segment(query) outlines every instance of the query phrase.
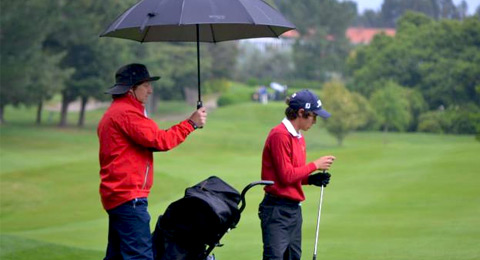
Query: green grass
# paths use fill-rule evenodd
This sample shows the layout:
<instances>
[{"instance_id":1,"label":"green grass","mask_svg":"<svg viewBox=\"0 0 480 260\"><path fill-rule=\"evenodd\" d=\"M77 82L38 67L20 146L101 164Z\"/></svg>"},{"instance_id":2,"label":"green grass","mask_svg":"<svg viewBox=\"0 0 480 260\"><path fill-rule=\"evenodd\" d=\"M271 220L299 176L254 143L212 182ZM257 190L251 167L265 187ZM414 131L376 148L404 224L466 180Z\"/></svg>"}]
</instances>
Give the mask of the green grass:
<instances>
[{"instance_id":1,"label":"green grass","mask_svg":"<svg viewBox=\"0 0 480 260\"><path fill-rule=\"evenodd\" d=\"M333 154L338 158L331 171L333 175L331 185L326 189L319 238L319 259L401 260L406 259L480 259L480 176L480 144L471 136L384 133L353 133L347 137L343 147L336 146L336 140L318 126L305 133L309 160L325 154ZM4 115L10 123L0 127L0 259L99 259L103 256L107 237L107 216L101 207L98 192L98 148L95 126L103 111L90 111L87 115L87 126L80 130L73 127L61 129L51 126L33 126L34 110L9 108ZM210 112L207 127L193 133L184 144L169 152L155 154L155 183L149 200L153 226L157 218L171 202L181 197L185 188L198 182L211 175L217 175L240 191L248 183L259 179L261 153L267 132L283 118L283 103L277 102L266 105L254 104L233 105ZM214 250L218 259L252 260L261 258L261 236L257 208L264 193L257 186L247 194L247 206L236 229L227 234L222 241L226 246ZM303 230L303 259L312 258L319 193L319 188L306 186L304 190L308 199L302 204L304 221ZM160 122L161 127L168 127L172 122ZM75 123L76 114L72 113L71 125Z\"/></svg>"}]
</instances>

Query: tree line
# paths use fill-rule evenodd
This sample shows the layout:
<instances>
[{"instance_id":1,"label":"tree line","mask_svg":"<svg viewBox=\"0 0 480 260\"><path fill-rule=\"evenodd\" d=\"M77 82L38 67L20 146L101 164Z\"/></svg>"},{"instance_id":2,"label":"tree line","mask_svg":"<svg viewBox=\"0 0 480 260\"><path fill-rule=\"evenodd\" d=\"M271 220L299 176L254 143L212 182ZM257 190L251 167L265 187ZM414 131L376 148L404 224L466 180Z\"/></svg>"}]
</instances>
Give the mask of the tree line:
<instances>
[{"instance_id":1,"label":"tree line","mask_svg":"<svg viewBox=\"0 0 480 260\"><path fill-rule=\"evenodd\" d=\"M196 88L196 50L194 45L189 43L155 43L141 44L132 41L98 37L116 17L137 1L133 0L118 1L112 0L97 1L87 0L66 1L62 0L27 0L23 1L5 0L1 2L0 31L1 48L0 103L0 122L5 122L4 110L7 105L24 105L37 107L36 123L40 124L44 102L60 93L61 99L60 127L67 124L68 107L74 100L80 100L81 107L78 119L78 125L83 126L85 118L85 107L89 99L104 100L110 98L102 93L114 83L114 74L117 68L125 63L138 62L146 64L150 71L162 75L162 80L155 84L156 89L152 104L154 107L156 99L180 99L185 97L184 88ZM207 81L216 78L229 78L236 55L235 43L222 43L213 48L209 46L202 48L202 57L203 79ZM217 62L215 67L211 66L212 61Z\"/></svg>"},{"instance_id":2,"label":"tree line","mask_svg":"<svg viewBox=\"0 0 480 260\"><path fill-rule=\"evenodd\" d=\"M476 6L468 6L467 2L463 0L457 5L454 4L452 0L384 0L379 11L367 10L355 19L355 25L359 26L379 28L394 28L397 26L397 22L404 13L408 11L413 11L422 13L436 20L446 19L464 20L468 15L468 10L470 9L475 10L475 14L480 14L480 5Z\"/></svg>"},{"instance_id":3,"label":"tree line","mask_svg":"<svg viewBox=\"0 0 480 260\"><path fill-rule=\"evenodd\" d=\"M381 34L376 36L371 44L360 47L351 52L347 60L348 74L347 80L325 84L323 95L329 98L325 103L339 113L344 122L327 122L327 128L340 142L349 131L361 129L391 131L416 131L437 133L476 134L480 138L480 16L469 17L462 21L445 19L437 21L421 13L408 12L398 20L396 36L392 37Z\"/></svg>"}]
</instances>

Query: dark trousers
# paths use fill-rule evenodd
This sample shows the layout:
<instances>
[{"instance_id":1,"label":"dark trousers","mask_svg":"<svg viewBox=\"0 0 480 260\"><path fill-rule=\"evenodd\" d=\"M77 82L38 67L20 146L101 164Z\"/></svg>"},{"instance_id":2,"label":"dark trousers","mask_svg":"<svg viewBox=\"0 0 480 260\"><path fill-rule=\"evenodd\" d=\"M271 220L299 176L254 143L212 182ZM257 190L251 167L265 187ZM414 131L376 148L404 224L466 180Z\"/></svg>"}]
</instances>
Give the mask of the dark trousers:
<instances>
[{"instance_id":1,"label":"dark trousers","mask_svg":"<svg viewBox=\"0 0 480 260\"><path fill-rule=\"evenodd\" d=\"M299 202L278 198L267 194L259 206L259 217L261 222L263 245L263 260L300 260L301 256L301 237L302 215L301 209Z\"/></svg>"},{"instance_id":2,"label":"dark trousers","mask_svg":"<svg viewBox=\"0 0 480 260\"><path fill-rule=\"evenodd\" d=\"M147 210L148 203L146 198L139 198L125 203L113 209L107 211L109 216L109 227L107 251L104 260L141 260L153 260L152 245L151 235L149 221L150 223L150 216Z\"/></svg>"}]
</instances>

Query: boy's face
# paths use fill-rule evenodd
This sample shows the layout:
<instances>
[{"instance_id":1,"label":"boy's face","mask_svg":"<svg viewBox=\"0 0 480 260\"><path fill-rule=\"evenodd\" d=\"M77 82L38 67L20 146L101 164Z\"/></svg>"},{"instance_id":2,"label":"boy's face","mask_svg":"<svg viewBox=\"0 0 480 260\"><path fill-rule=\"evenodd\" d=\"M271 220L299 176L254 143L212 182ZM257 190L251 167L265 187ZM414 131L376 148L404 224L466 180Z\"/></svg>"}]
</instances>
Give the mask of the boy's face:
<instances>
[{"instance_id":1,"label":"boy's face","mask_svg":"<svg viewBox=\"0 0 480 260\"><path fill-rule=\"evenodd\" d=\"M299 126L300 130L307 131L312 127L312 125L316 124L316 114L307 112L302 109L300 109L299 114ZM306 114L308 115L305 119L304 115Z\"/></svg>"}]
</instances>

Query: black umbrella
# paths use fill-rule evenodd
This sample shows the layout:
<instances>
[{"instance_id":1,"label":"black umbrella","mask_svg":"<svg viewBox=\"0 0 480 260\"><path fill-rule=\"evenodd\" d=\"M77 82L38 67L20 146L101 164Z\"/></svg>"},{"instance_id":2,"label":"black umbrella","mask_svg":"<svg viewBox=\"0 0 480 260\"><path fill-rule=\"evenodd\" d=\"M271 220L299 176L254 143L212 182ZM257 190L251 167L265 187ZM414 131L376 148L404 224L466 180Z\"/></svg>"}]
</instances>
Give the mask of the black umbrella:
<instances>
[{"instance_id":1,"label":"black umbrella","mask_svg":"<svg viewBox=\"0 0 480 260\"><path fill-rule=\"evenodd\" d=\"M294 29L294 25L287 20L276 10L261 0L142 0L127 10L110 25L106 31L102 33L100 37L112 37L128 39L143 42L173 41L182 42L197 42L198 102L196 107L202 107L200 80L200 50L199 42L217 42L240 39L266 37L277 37L287 31Z\"/></svg>"}]
</instances>

